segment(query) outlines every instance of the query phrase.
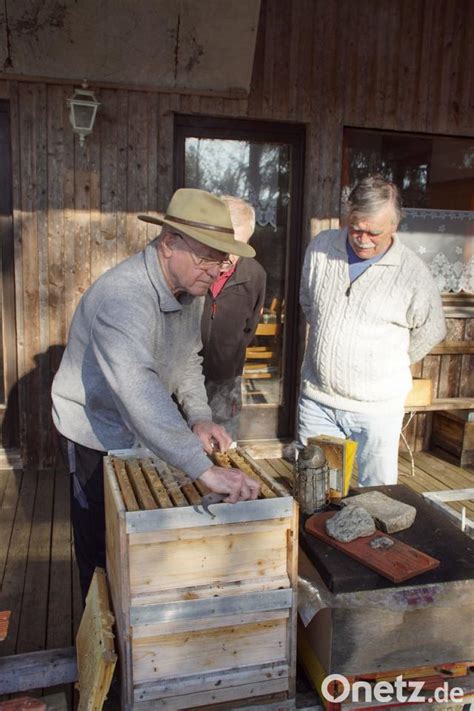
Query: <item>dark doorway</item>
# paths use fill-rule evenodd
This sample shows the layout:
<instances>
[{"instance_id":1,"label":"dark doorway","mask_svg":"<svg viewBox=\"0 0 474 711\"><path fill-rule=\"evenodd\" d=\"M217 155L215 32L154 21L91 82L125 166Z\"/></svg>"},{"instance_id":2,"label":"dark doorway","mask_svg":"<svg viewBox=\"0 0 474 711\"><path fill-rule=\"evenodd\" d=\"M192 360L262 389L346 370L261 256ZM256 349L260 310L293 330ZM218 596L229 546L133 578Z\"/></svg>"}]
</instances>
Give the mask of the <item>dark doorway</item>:
<instances>
[{"instance_id":1,"label":"dark doorway","mask_svg":"<svg viewBox=\"0 0 474 711\"><path fill-rule=\"evenodd\" d=\"M18 446L18 408L16 383L17 377L15 311L14 266L12 199L12 184L9 101L0 100L0 303L0 316L1 320L0 337L0 416L2 436L0 446L5 449L10 449Z\"/></svg>"},{"instance_id":2,"label":"dark doorway","mask_svg":"<svg viewBox=\"0 0 474 711\"><path fill-rule=\"evenodd\" d=\"M243 408L240 424L239 439L250 439L287 437L293 434L296 399L297 362L298 293L301 249L301 238L304 144L305 130L303 125L177 115L175 119L175 187L195 187L219 194L235 195L251 203L256 210L256 229L250 243L256 249L257 259L267 272L267 290L264 309L254 342L248 350L242 384Z\"/></svg>"}]
</instances>

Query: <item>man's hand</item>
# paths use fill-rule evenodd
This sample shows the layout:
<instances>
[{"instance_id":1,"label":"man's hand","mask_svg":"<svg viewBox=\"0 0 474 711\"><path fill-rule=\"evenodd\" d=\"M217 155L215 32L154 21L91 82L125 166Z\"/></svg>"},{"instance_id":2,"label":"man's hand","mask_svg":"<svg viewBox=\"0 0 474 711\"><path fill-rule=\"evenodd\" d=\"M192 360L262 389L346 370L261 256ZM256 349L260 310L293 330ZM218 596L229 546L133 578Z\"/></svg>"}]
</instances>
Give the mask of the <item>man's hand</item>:
<instances>
[{"instance_id":1,"label":"man's hand","mask_svg":"<svg viewBox=\"0 0 474 711\"><path fill-rule=\"evenodd\" d=\"M260 484L239 469L229 469L213 466L202 474L199 478L211 491L225 495L224 501L228 503L234 503L245 500L253 500L257 498L260 490Z\"/></svg>"},{"instance_id":2,"label":"man's hand","mask_svg":"<svg viewBox=\"0 0 474 711\"><path fill-rule=\"evenodd\" d=\"M232 439L225 429L222 426L212 422L196 422L192 428L194 434L198 436L202 443L203 447L207 454L212 454L214 450L214 444L217 443L219 449L223 452L227 451L232 441Z\"/></svg>"}]
</instances>

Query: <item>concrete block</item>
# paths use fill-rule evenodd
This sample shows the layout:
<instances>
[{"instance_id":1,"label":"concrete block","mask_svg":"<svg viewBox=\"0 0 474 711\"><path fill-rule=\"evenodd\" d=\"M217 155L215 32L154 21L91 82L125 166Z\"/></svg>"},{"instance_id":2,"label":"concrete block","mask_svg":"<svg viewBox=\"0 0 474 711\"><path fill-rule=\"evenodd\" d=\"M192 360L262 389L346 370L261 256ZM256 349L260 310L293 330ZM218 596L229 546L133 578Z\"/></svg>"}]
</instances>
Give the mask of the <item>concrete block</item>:
<instances>
[{"instance_id":1,"label":"concrete block","mask_svg":"<svg viewBox=\"0 0 474 711\"><path fill-rule=\"evenodd\" d=\"M343 499L341 503L347 507L361 507L373 517L378 528L387 533L394 533L408 528L413 524L416 514L416 509L412 506L393 499L386 495L380 492L368 492Z\"/></svg>"}]
</instances>

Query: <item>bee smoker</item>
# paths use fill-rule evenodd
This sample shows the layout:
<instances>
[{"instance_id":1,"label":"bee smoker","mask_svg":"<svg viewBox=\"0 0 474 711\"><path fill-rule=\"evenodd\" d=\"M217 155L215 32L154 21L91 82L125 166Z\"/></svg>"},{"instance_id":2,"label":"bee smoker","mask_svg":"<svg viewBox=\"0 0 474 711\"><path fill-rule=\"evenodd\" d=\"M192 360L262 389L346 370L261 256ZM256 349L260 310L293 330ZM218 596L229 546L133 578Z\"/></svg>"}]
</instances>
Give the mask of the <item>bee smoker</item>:
<instances>
[{"instance_id":1,"label":"bee smoker","mask_svg":"<svg viewBox=\"0 0 474 711\"><path fill-rule=\"evenodd\" d=\"M323 450L319 446L311 444L306 446L300 451L296 465L296 484L297 498L302 514L310 515L316 512L325 509L329 501L329 470Z\"/></svg>"}]
</instances>

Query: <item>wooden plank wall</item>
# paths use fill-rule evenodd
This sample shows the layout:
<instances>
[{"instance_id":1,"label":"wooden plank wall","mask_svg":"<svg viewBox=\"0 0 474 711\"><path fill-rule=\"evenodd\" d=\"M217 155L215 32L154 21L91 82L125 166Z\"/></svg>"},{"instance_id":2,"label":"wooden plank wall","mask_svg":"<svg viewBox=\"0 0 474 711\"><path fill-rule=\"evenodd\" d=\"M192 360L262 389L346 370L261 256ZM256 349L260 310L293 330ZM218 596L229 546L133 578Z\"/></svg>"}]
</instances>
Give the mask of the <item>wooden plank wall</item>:
<instances>
[{"instance_id":1,"label":"wooden plank wall","mask_svg":"<svg viewBox=\"0 0 474 711\"><path fill-rule=\"evenodd\" d=\"M9 94L11 102L19 384L22 446L28 460L41 467L50 464L54 455L49 435L49 384L57 365L75 305L91 281L113 264L144 246L155 231L135 218L140 211L164 210L173 188L173 116L175 112L304 122L307 127L307 144L304 213L306 229L302 239L338 221L343 125L473 136L474 45L470 31L474 24L474 2L467 0L263 0L251 88L247 99L227 98L94 87L101 104L97 127L81 149L68 124L66 101L74 87L46 82L0 82L2 94ZM472 356L431 356L420 366L423 374L431 373L438 384L438 396L472 395ZM449 321L450 338L472 338L472 319ZM425 416L417 416L420 424L409 434L418 447L425 440Z\"/></svg>"}]
</instances>

